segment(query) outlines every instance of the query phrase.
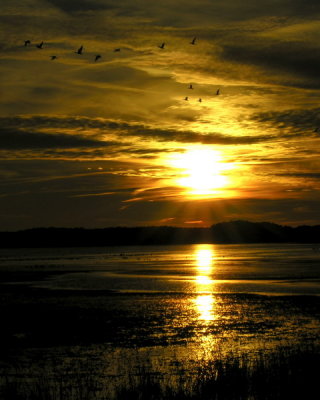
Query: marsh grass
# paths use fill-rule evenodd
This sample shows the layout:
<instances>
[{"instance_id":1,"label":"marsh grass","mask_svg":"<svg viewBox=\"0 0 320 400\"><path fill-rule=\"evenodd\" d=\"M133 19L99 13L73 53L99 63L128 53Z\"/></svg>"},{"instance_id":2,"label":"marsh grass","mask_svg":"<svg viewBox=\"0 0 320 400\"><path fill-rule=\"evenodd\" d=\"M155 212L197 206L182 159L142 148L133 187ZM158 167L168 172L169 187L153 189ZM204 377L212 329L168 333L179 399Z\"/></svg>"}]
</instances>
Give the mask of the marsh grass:
<instances>
[{"instance_id":1,"label":"marsh grass","mask_svg":"<svg viewBox=\"0 0 320 400\"><path fill-rule=\"evenodd\" d=\"M313 346L302 348L280 348L270 353L261 352L254 355L245 354L240 356L230 355L225 358L200 360L192 371L185 371L181 365L175 372L166 374L148 370L143 367L130 373L123 379L119 381L112 377L103 377L98 375L96 370L89 373L72 371L64 374L53 374L45 370L38 374L26 377L12 375L1 380L1 400L136 400L273 400L313 398L312 393L318 393L320 354L319 349Z\"/></svg>"},{"instance_id":2,"label":"marsh grass","mask_svg":"<svg viewBox=\"0 0 320 400\"><path fill-rule=\"evenodd\" d=\"M117 394L116 400L206 400L240 400L309 399L313 398L313 394L318 392L320 353L313 348L303 350L295 349L279 349L271 354L260 353L252 357L245 355L238 357L231 356L222 360L208 360L202 361L192 375L180 375L180 380L172 385L166 383L165 379L159 380L156 376L138 377L131 385L120 388Z\"/></svg>"},{"instance_id":3,"label":"marsh grass","mask_svg":"<svg viewBox=\"0 0 320 400\"><path fill-rule=\"evenodd\" d=\"M99 398L97 394L101 391L101 387L95 376L79 374L77 373L57 376L53 376L47 371L42 372L44 373L27 378L18 379L14 377L10 379L6 378L3 382L0 393L1 393L0 398L4 400L72 400L91 400Z\"/></svg>"}]
</instances>

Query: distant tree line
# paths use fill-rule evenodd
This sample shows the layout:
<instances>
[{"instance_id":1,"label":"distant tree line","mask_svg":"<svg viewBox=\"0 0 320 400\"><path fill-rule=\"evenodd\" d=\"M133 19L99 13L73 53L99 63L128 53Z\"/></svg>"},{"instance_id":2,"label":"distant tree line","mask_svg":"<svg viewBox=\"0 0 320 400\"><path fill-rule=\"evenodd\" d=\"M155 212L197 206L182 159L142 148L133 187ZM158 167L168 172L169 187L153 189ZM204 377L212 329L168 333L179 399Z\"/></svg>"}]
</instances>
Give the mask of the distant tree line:
<instances>
[{"instance_id":1,"label":"distant tree line","mask_svg":"<svg viewBox=\"0 0 320 400\"><path fill-rule=\"evenodd\" d=\"M256 223L245 221L220 222L208 228L187 228L163 226L157 227L113 227L98 229L72 228L57 228L53 227L43 228L36 228L13 232L0 232L0 247L74 247L97 246L136 245L158 245L181 244L212 243L228 244L247 243L320 243L320 225L312 226L300 226L296 227L284 226L266 222Z\"/></svg>"}]
</instances>

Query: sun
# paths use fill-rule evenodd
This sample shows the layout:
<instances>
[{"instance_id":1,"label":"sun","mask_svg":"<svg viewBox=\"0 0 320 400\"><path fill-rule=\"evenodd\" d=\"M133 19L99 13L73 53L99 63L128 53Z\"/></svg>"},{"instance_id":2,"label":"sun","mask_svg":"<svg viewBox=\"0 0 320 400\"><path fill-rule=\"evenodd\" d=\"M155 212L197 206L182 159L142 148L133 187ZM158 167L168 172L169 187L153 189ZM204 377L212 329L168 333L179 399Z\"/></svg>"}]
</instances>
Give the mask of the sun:
<instances>
[{"instance_id":1,"label":"sun","mask_svg":"<svg viewBox=\"0 0 320 400\"><path fill-rule=\"evenodd\" d=\"M216 150L205 148L196 148L188 151L175 157L172 163L173 166L179 170L178 174L179 176L176 180L177 184L187 189L187 193L192 195L205 196L214 194L218 192L218 190L223 188L228 184L228 180L227 176L223 174L223 170L230 169L230 165L223 163L221 154Z\"/></svg>"}]
</instances>

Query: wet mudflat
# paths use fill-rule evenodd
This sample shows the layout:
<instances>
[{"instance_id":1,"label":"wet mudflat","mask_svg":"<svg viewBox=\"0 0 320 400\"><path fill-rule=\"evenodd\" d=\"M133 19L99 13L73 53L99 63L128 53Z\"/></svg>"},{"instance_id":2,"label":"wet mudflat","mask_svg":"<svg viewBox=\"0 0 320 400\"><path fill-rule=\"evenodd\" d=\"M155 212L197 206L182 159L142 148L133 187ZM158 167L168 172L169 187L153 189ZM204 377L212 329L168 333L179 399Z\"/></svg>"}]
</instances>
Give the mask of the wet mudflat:
<instances>
[{"instance_id":1,"label":"wet mudflat","mask_svg":"<svg viewBox=\"0 0 320 400\"><path fill-rule=\"evenodd\" d=\"M1 318L3 322L1 332L1 382L4 398L27 398L35 394L35 387L48 387L52 392L39 394L39 398L57 399L88 398L141 398L141 393L153 393L154 398L178 398L178 392L186 398L207 398L204 392L215 381L215 389L211 387L211 396L223 385L219 379L230 380L235 374L249 397L253 379L265 369L266 380L271 369L283 368L288 371L299 363L301 376L301 359L308 360L309 368L317 357L320 326L319 255L307 246L231 246L197 245L193 246L96 249L24 250L14 254L4 250L1 256ZM221 389L220 398L242 398L225 390Z\"/></svg>"}]
</instances>

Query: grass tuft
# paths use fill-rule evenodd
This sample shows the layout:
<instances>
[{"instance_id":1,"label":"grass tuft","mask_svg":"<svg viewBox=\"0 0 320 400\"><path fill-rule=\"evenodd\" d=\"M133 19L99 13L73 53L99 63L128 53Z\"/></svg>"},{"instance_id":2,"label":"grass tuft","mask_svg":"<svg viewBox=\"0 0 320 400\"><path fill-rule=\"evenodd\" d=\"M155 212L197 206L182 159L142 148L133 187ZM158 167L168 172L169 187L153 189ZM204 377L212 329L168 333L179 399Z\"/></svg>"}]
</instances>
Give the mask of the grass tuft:
<instances>
[{"instance_id":1,"label":"grass tuft","mask_svg":"<svg viewBox=\"0 0 320 400\"><path fill-rule=\"evenodd\" d=\"M312 393L317 393L318 387L318 367L320 363L320 352L312 345L310 348L280 348L271 353L265 353L261 352L255 355L228 356L227 358L200 360L192 371L177 370L174 375L152 372L142 368L138 371L130 373L123 381L113 381L109 376L102 379L93 371L88 374L73 373L57 376L44 372L40 375L23 378L15 376L8 377L2 379L0 389L0 399L5 400L274 400L312 398Z\"/></svg>"}]
</instances>

